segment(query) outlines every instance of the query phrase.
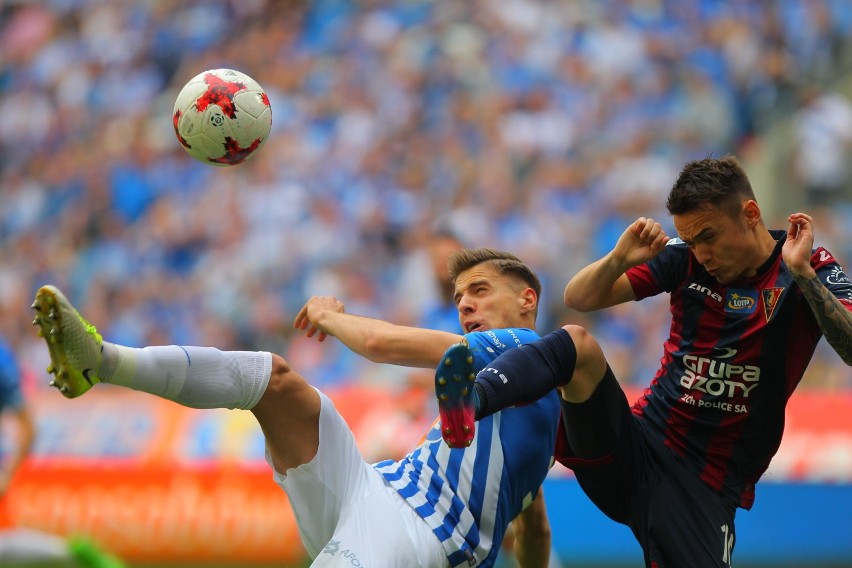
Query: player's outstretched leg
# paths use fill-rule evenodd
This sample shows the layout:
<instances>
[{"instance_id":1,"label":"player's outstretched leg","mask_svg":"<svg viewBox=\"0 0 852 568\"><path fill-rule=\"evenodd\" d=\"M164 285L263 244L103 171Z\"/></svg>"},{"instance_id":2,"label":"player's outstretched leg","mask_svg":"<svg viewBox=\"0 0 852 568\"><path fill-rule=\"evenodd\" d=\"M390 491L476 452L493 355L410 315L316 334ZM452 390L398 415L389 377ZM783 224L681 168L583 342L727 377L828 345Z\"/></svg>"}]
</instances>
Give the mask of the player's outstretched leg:
<instances>
[{"instance_id":1,"label":"player's outstretched leg","mask_svg":"<svg viewBox=\"0 0 852 568\"><path fill-rule=\"evenodd\" d=\"M33 324L39 327L39 333L46 341L51 361L47 371L56 375L49 385L57 387L63 395L69 398L80 396L91 388L95 383L100 382L96 373L101 361L102 338L94 326L85 320L58 289L50 285L45 285L37 291L32 307L36 313Z\"/></svg>"},{"instance_id":2,"label":"player's outstretched leg","mask_svg":"<svg viewBox=\"0 0 852 568\"><path fill-rule=\"evenodd\" d=\"M208 408L253 409L264 395L273 375L290 375L290 368L284 359L268 352L222 351L212 347L168 345L133 348L104 341L93 325L84 319L57 288L47 285L39 289L32 307L37 312L33 323L46 341L51 362L47 370L56 376L51 382L68 398L80 396L97 383L103 382L152 394L191 408Z\"/></svg>"},{"instance_id":3,"label":"player's outstretched leg","mask_svg":"<svg viewBox=\"0 0 852 568\"><path fill-rule=\"evenodd\" d=\"M473 358L466 340L450 347L445 353L442 361L436 370L435 383L443 439L451 447L460 449L471 445L475 430L475 413L474 382L476 375L473 368Z\"/></svg>"}]
</instances>

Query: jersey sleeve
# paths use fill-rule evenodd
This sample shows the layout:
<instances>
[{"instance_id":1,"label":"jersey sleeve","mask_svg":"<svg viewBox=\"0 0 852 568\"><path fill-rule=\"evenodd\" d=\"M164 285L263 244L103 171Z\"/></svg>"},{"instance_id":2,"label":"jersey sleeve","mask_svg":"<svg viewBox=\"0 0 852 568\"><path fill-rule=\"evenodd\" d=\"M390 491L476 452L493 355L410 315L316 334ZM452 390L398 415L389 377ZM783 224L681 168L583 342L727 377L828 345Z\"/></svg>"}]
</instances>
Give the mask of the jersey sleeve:
<instances>
[{"instance_id":1,"label":"jersey sleeve","mask_svg":"<svg viewBox=\"0 0 852 568\"><path fill-rule=\"evenodd\" d=\"M685 244L679 239L671 239L660 253L650 261L628 269L626 274L630 282L637 300L639 300L665 292L671 292L681 283L687 271L690 253Z\"/></svg>"},{"instance_id":2,"label":"jersey sleeve","mask_svg":"<svg viewBox=\"0 0 852 568\"><path fill-rule=\"evenodd\" d=\"M818 247L814 251L811 258L811 266L816 272L819 279L826 287L844 306L847 310L852 311L852 284L842 268L837 262L831 253L822 247Z\"/></svg>"}]
</instances>

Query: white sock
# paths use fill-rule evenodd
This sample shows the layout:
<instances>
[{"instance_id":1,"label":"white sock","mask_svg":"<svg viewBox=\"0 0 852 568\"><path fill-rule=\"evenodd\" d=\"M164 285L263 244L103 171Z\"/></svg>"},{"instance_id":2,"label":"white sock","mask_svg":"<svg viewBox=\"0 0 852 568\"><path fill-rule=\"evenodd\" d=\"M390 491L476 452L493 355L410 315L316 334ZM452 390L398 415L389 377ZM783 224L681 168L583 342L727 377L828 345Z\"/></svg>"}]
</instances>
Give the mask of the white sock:
<instances>
[{"instance_id":1,"label":"white sock","mask_svg":"<svg viewBox=\"0 0 852 568\"><path fill-rule=\"evenodd\" d=\"M268 352L222 351L211 347L188 347L175 345L134 348L103 342L102 361L97 374L102 382L125 386L135 390L147 392L192 408L229 408L250 409L255 406L265 391L271 375L272 357Z\"/></svg>"}]
</instances>

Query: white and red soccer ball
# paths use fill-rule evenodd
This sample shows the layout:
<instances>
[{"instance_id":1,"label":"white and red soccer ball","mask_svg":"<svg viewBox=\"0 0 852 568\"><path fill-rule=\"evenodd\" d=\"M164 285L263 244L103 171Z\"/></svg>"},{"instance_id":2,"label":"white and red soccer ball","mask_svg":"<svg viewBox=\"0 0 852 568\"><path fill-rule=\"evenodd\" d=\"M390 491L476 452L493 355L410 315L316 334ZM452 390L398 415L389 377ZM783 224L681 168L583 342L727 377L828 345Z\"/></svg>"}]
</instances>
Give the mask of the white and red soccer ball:
<instances>
[{"instance_id":1,"label":"white and red soccer ball","mask_svg":"<svg viewBox=\"0 0 852 568\"><path fill-rule=\"evenodd\" d=\"M230 69L213 69L201 73L189 80L177 96L174 108L173 120L175 132L180 143L191 156L205 163L217 166L235 165L243 162L255 154L269 135L271 127L271 108L266 93L256 81L244 73Z\"/></svg>"}]
</instances>

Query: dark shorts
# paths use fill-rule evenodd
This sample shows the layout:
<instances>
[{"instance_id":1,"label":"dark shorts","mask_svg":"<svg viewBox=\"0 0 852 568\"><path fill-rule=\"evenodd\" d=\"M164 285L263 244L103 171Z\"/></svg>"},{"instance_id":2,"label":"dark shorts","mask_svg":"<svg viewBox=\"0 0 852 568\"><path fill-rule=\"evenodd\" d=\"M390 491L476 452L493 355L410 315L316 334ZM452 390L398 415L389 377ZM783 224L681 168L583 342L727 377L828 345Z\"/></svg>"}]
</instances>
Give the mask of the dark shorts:
<instances>
[{"instance_id":1,"label":"dark shorts","mask_svg":"<svg viewBox=\"0 0 852 568\"><path fill-rule=\"evenodd\" d=\"M630 527L643 549L646 566L656 568L729 568L735 539L734 522L736 504L723 497L686 468L676 455L648 433L644 421L633 414L623 391L610 370L588 401L578 404L563 402L562 415L564 429L560 429L556 456L559 462L573 470L582 489L601 511L614 520ZM572 446L583 447L582 458L574 453Z\"/></svg>"}]
</instances>

